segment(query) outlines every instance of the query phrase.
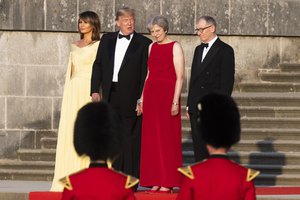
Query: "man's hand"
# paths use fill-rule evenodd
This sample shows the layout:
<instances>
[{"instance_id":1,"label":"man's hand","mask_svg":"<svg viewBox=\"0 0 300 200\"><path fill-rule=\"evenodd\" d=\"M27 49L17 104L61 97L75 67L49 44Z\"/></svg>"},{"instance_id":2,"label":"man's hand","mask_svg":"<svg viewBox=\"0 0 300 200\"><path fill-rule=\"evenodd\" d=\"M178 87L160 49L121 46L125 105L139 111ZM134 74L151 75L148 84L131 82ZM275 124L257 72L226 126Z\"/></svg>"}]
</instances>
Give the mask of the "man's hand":
<instances>
[{"instance_id":1,"label":"man's hand","mask_svg":"<svg viewBox=\"0 0 300 200\"><path fill-rule=\"evenodd\" d=\"M190 117L188 112L186 110L186 116L189 121L190 119Z\"/></svg>"},{"instance_id":2,"label":"man's hand","mask_svg":"<svg viewBox=\"0 0 300 200\"><path fill-rule=\"evenodd\" d=\"M101 99L101 97L99 93L92 93L92 101L95 102L99 102Z\"/></svg>"},{"instance_id":3,"label":"man's hand","mask_svg":"<svg viewBox=\"0 0 300 200\"><path fill-rule=\"evenodd\" d=\"M142 101L139 100L137 103L136 108L137 116L140 116L142 113L143 112L142 107L143 106Z\"/></svg>"}]
</instances>

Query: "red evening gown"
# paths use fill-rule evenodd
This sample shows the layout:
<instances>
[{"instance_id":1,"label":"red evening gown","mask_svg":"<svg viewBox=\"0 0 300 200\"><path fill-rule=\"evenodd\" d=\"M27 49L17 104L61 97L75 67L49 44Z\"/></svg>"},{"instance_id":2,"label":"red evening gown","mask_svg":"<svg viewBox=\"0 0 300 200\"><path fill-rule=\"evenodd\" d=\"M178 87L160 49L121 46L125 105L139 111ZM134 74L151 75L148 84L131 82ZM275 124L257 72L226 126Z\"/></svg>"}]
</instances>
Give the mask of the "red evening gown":
<instances>
[{"instance_id":1,"label":"red evening gown","mask_svg":"<svg viewBox=\"0 0 300 200\"><path fill-rule=\"evenodd\" d=\"M148 187L154 186L173 187L178 187L180 183L180 175L176 169L182 165L181 136L181 124L180 103L179 106L179 114L175 116L171 116L171 112L176 80L176 75L173 60L173 47L175 42L164 44L153 43L151 51L148 60L149 75L144 87L143 98L143 116L142 131L141 152L140 185Z\"/></svg>"}]
</instances>

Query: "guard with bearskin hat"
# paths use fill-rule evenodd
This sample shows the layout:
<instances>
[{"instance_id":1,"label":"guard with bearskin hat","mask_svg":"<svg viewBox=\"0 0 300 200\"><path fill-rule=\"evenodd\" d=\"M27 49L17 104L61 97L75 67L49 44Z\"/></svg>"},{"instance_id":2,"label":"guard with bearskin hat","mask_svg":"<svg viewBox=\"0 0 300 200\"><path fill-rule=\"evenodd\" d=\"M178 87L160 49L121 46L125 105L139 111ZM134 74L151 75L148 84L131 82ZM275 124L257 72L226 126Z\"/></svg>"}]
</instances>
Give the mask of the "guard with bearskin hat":
<instances>
[{"instance_id":1,"label":"guard with bearskin hat","mask_svg":"<svg viewBox=\"0 0 300 200\"><path fill-rule=\"evenodd\" d=\"M95 103L89 103L81 108L78 113L75 123L74 130L74 147L79 156L86 155L90 157L91 162L89 168L83 170L74 174L64 177L60 181L64 186L64 190L62 196L62 200L68 200L75 199L79 200L83 199L104 200L111 199L134 200L135 198L134 193L132 188L137 184L139 180L131 176L125 175L112 169L111 166L111 161L117 157L120 152L122 144L122 121L106 102L97 102ZM73 163L65 163L70 165Z\"/></svg>"},{"instance_id":2,"label":"guard with bearskin hat","mask_svg":"<svg viewBox=\"0 0 300 200\"><path fill-rule=\"evenodd\" d=\"M183 175L183 181L178 195L176 200L194 200L198 199L205 200L218 200L222 199L239 200L256 200L254 181L254 178L259 175L259 171L246 168L229 159L227 153L231 146L237 143L240 139L241 128L240 123L240 116L238 108L234 100L230 96L219 93L212 93L202 97L198 104L198 112L197 125L202 134L201 137L205 141L210 157L203 161L190 166L184 167L178 169Z\"/></svg>"}]
</instances>

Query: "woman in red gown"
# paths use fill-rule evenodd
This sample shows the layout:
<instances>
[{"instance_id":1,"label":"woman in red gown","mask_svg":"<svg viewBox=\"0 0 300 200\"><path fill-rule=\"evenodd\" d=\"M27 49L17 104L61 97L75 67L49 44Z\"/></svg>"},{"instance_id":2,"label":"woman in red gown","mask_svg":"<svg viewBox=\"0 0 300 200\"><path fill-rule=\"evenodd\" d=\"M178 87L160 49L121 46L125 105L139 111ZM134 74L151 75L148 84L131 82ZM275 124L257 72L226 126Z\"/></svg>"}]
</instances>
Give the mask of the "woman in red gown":
<instances>
[{"instance_id":1,"label":"woman in red gown","mask_svg":"<svg viewBox=\"0 0 300 200\"><path fill-rule=\"evenodd\" d=\"M149 31L156 41L149 46L148 73L143 92L137 111L143 113L141 152L140 185L146 187L152 187L150 191L165 193L171 192L172 188L180 186L180 176L176 169L182 165L181 136L181 123L180 100L180 96L184 78L184 58L183 51L179 43L168 38L167 34L168 30L168 22L166 18L162 16L155 16L148 26Z\"/></svg>"}]
</instances>

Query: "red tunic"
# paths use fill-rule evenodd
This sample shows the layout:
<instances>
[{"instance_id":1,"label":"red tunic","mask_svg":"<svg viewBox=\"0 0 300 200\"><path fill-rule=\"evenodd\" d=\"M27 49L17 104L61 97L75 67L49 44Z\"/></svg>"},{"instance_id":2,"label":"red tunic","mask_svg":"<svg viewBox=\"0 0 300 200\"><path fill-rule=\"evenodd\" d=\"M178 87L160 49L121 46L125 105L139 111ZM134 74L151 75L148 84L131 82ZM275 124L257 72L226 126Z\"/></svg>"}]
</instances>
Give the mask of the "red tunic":
<instances>
[{"instance_id":1,"label":"red tunic","mask_svg":"<svg viewBox=\"0 0 300 200\"><path fill-rule=\"evenodd\" d=\"M178 169L185 175L178 195L176 200L218 200L222 199L235 200L256 200L255 189L253 179L260 173L254 170L248 169L235 163L224 156L220 155L215 155L200 163L190 166Z\"/></svg>"},{"instance_id":2,"label":"red tunic","mask_svg":"<svg viewBox=\"0 0 300 200\"><path fill-rule=\"evenodd\" d=\"M62 196L62 200L86 200L90 199L97 200L134 200L135 198L134 193L131 187L138 183L138 179L128 176L122 174L118 172L112 170L106 167L91 167L86 169L72 175L65 177L59 181L64 185L64 190Z\"/></svg>"},{"instance_id":3,"label":"red tunic","mask_svg":"<svg viewBox=\"0 0 300 200\"><path fill-rule=\"evenodd\" d=\"M176 75L173 60L173 47L175 42L169 42L171 43L163 44L153 43L148 61L149 74L144 86L143 99L143 112L142 135L141 147L140 180L141 186L153 186L176 187L180 186L180 175L176 169L182 165L181 136L181 113L175 116L171 116L171 110L174 94L176 79Z\"/></svg>"}]
</instances>

